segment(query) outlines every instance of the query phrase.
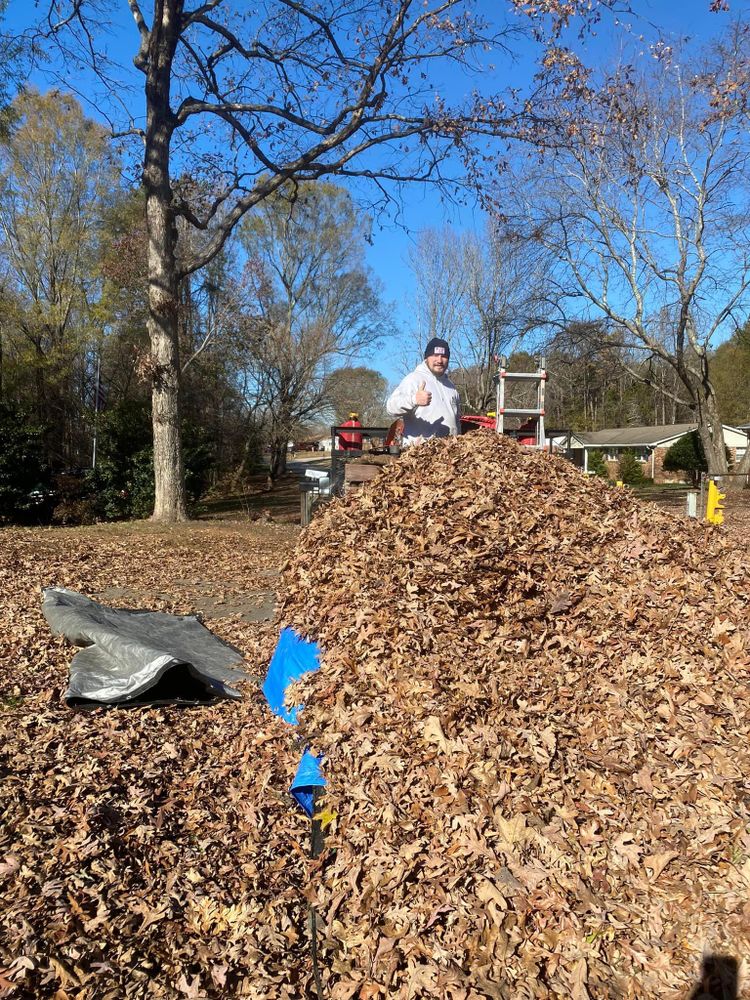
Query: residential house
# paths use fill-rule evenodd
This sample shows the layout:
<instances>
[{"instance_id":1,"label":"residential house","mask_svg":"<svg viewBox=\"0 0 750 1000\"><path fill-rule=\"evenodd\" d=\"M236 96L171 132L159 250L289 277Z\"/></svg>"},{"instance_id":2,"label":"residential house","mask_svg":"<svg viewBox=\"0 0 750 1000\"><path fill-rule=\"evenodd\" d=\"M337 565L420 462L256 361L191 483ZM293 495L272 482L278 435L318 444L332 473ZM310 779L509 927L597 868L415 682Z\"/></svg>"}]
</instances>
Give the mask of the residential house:
<instances>
[{"instance_id":1,"label":"residential house","mask_svg":"<svg viewBox=\"0 0 750 1000\"><path fill-rule=\"evenodd\" d=\"M570 436L570 449L574 463L588 472L588 458L592 450L602 451L611 477L616 479L620 457L625 450L632 451L641 463L645 477L651 479L656 483L681 482L682 478L678 472L664 472L663 461L667 451L674 443L697 428L695 422L670 425L613 428L589 432L573 432ZM732 462L738 462L743 456L748 445L748 431L723 424L724 442Z\"/></svg>"}]
</instances>

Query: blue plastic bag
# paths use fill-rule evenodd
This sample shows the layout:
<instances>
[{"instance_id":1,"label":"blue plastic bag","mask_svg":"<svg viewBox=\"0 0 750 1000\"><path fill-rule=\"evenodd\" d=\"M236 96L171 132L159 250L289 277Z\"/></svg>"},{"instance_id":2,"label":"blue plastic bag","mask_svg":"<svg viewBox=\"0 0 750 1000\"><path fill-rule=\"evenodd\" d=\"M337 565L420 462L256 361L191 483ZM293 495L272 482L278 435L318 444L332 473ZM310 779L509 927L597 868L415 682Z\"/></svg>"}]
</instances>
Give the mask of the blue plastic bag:
<instances>
[{"instance_id":1,"label":"blue plastic bag","mask_svg":"<svg viewBox=\"0 0 750 1000\"><path fill-rule=\"evenodd\" d=\"M320 651L317 644L303 640L290 628L284 628L281 633L267 672L262 690L272 711L290 724L297 725L300 706L288 709L284 705L287 687L304 674L318 670L320 663ZM323 757L316 757L309 749L305 749L290 789L292 795L309 817L313 816L313 788L326 785L320 766Z\"/></svg>"},{"instance_id":2,"label":"blue plastic bag","mask_svg":"<svg viewBox=\"0 0 750 1000\"><path fill-rule=\"evenodd\" d=\"M288 626L282 630L262 687L263 692L272 711L286 721L293 725L297 724L300 706L288 709L284 705L286 690L290 683L300 678L304 673L318 671L320 652L317 644L303 640Z\"/></svg>"},{"instance_id":3,"label":"blue plastic bag","mask_svg":"<svg viewBox=\"0 0 750 1000\"><path fill-rule=\"evenodd\" d=\"M292 795L308 816L313 817L313 788L325 786L326 782L320 767L322 757L317 757L306 749L301 759L294 779L290 789Z\"/></svg>"}]
</instances>

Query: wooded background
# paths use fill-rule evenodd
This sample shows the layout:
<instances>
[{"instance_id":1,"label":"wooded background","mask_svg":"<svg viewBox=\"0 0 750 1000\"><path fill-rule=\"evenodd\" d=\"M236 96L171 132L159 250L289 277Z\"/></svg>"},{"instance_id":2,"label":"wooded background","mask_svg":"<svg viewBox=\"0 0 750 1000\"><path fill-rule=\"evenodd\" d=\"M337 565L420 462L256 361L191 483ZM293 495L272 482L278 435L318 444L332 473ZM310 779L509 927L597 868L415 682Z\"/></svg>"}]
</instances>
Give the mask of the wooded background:
<instances>
[{"instance_id":1,"label":"wooded background","mask_svg":"<svg viewBox=\"0 0 750 1000\"><path fill-rule=\"evenodd\" d=\"M748 297L750 237L747 27L728 20L719 43L677 51L658 43L613 65L585 66L565 39L571 23L565 4L506 5L526 20L487 22L470 3L337 6L325 14L280 1L264 22L221 0L189 10L178 0L133 3L135 68L145 79L145 128L121 100L121 128L115 127L118 67L105 52L108 5L53 0L44 21L24 36L5 32L0 156L0 517L15 519L68 481L86 479L100 517L182 518L206 488L240 483L267 462L273 479L284 473L288 441L316 436L355 408L366 423L383 423L388 384L379 360L410 366L432 335L448 338L465 413L493 409L495 356L506 353L516 371L530 368L544 352L549 372L547 426L572 430L695 421L710 472L728 471L719 425L750 421ZM419 233L410 262L414 291L410 321L403 320L364 255L377 214L408 196L412 185L434 185L445 197L477 199L485 211L485 228L473 232L440 227ZM514 103L480 88L485 51L510 55L516 42L532 40L543 71L530 95ZM474 87L470 96L427 110L438 88L430 73L435 59L457 66ZM109 109L95 120L63 83L86 69L86 100L105 92ZM576 26L585 33L615 5L604 2L575 9ZM41 91L22 83L29 66L46 66L51 88ZM142 143L142 173L134 180L128 136Z\"/></svg>"}]
</instances>

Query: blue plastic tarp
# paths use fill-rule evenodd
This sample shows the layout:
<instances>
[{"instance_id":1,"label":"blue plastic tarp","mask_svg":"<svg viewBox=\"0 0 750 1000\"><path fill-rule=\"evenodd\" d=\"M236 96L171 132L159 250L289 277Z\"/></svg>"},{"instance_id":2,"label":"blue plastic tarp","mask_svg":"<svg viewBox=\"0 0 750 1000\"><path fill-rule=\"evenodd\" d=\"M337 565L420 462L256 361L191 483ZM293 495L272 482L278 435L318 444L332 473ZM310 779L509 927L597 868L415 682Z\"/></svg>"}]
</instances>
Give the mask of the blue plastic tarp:
<instances>
[{"instance_id":1,"label":"blue plastic tarp","mask_svg":"<svg viewBox=\"0 0 750 1000\"><path fill-rule=\"evenodd\" d=\"M284 705L288 686L306 673L318 670L320 665L320 651L317 644L302 639L290 628L284 628L281 632L276 648L272 657L262 689L271 710L287 722L296 726L301 705L289 709ZM305 748L290 790L293 797L309 816L313 816L313 788L325 786L326 782L321 770L322 757L317 757Z\"/></svg>"}]
</instances>

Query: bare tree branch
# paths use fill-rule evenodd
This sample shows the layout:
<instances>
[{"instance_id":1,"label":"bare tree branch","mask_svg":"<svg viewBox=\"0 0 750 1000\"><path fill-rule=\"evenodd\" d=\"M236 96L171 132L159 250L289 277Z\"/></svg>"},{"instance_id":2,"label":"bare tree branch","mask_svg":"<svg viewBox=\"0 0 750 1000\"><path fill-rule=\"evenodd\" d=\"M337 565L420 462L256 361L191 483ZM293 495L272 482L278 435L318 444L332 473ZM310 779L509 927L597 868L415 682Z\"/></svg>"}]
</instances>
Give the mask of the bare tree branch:
<instances>
[{"instance_id":1,"label":"bare tree branch","mask_svg":"<svg viewBox=\"0 0 750 1000\"><path fill-rule=\"evenodd\" d=\"M733 315L750 304L750 256L745 249L750 238L750 204L743 180L749 153L746 131L727 119L704 124L708 97L698 84L685 87L678 66L662 67L658 74L614 74L603 89L601 103L594 102L590 127L567 137L543 163L523 205L528 218L534 219L534 237L551 250L568 270L584 299L628 338L609 338L599 343L631 377L653 385L622 351L643 351L674 369L682 391L658 387L667 397L696 411L703 446L713 472L726 471L720 415L710 376L710 345ZM662 316L671 318L666 332L661 325Z\"/></svg>"}]
</instances>

